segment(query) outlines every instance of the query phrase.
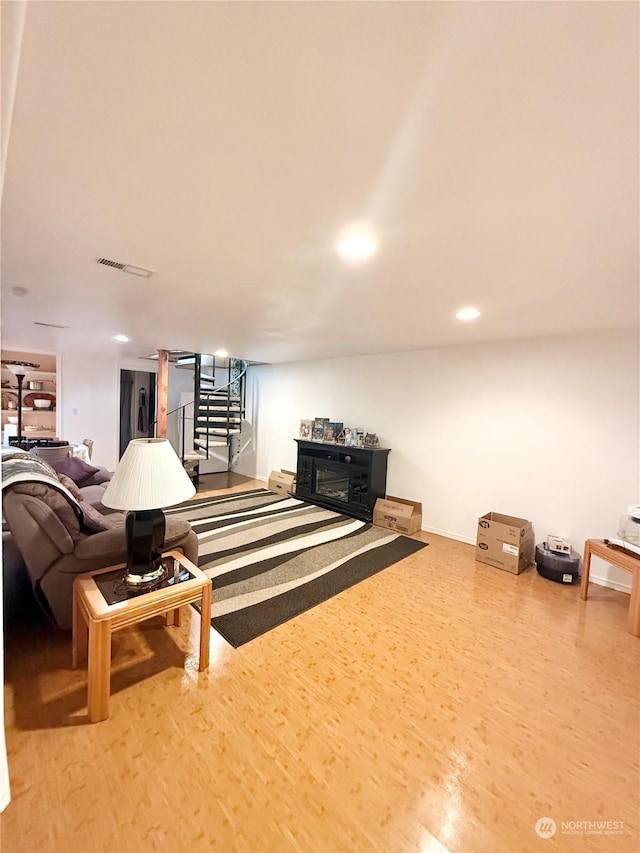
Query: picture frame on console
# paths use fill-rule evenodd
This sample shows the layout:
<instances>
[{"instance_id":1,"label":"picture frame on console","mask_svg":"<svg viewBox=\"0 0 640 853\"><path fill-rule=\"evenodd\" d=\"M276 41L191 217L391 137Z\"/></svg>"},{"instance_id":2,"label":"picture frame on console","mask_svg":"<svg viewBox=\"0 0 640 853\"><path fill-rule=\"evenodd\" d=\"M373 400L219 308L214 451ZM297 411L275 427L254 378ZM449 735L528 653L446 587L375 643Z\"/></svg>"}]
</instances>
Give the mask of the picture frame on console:
<instances>
[{"instance_id":1,"label":"picture frame on console","mask_svg":"<svg viewBox=\"0 0 640 853\"><path fill-rule=\"evenodd\" d=\"M332 422L330 421L325 424L324 432L324 436L323 440L326 442L331 443L335 442L338 436L343 430L343 424L340 422Z\"/></svg>"},{"instance_id":2,"label":"picture frame on console","mask_svg":"<svg viewBox=\"0 0 640 853\"><path fill-rule=\"evenodd\" d=\"M312 440L317 441L324 441L325 425L329 423L329 418L315 418L314 423L312 435Z\"/></svg>"},{"instance_id":3,"label":"picture frame on console","mask_svg":"<svg viewBox=\"0 0 640 853\"><path fill-rule=\"evenodd\" d=\"M378 435L365 429L358 427L345 426L343 422L337 421L332 421L328 418L300 419L299 436L300 440L329 444L339 444L343 446L358 448L371 447L375 448L380 446Z\"/></svg>"}]
</instances>

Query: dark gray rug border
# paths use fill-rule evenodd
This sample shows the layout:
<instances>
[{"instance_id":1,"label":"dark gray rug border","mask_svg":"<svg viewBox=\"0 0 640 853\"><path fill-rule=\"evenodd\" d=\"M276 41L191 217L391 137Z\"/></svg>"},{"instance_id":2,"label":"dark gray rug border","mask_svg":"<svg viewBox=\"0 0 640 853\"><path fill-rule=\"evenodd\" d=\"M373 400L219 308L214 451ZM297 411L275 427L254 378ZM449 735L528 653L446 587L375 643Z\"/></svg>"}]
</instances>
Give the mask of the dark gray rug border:
<instances>
[{"instance_id":1,"label":"dark gray rug border","mask_svg":"<svg viewBox=\"0 0 640 853\"><path fill-rule=\"evenodd\" d=\"M329 573L288 592L256 605L211 619L211 624L233 647L237 648L285 623L366 579L393 565L408 556L426 547L427 543L402 536L392 542L352 558Z\"/></svg>"}]
</instances>

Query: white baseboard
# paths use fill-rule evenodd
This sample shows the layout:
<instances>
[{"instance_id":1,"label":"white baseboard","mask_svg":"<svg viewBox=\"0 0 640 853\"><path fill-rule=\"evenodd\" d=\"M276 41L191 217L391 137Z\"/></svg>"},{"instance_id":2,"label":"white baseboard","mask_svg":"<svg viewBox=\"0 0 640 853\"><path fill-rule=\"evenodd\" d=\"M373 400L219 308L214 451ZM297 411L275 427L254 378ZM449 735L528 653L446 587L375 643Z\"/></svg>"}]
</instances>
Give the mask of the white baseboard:
<instances>
[{"instance_id":1,"label":"white baseboard","mask_svg":"<svg viewBox=\"0 0 640 853\"><path fill-rule=\"evenodd\" d=\"M589 581L594 584L613 589L627 594L631 593L631 583L622 583L597 575L590 571Z\"/></svg>"},{"instance_id":2,"label":"white baseboard","mask_svg":"<svg viewBox=\"0 0 640 853\"><path fill-rule=\"evenodd\" d=\"M239 467L235 467L232 469L233 473L253 479L266 483L268 482L268 477L264 477L256 475L250 472L244 470Z\"/></svg>"},{"instance_id":3,"label":"white baseboard","mask_svg":"<svg viewBox=\"0 0 640 853\"><path fill-rule=\"evenodd\" d=\"M432 527L423 527L420 529L425 532L437 535L474 546L476 545L476 540L447 531Z\"/></svg>"},{"instance_id":4,"label":"white baseboard","mask_svg":"<svg viewBox=\"0 0 640 853\"><path fill-rule=\"evenodd\" d=\"M631 589L631 583L614 581L595 573L591 570L589 579L591 583L616 590L630 595ZM421 527L422 531L434 534L470 545L475 546L476 540L436 528L430 527Z\"/></svg>"},{"instance_id":5,"label":"white baseboard","mask_svg":"<svg viewBox=\"0 0 640 853\"><path fill-rule=\"evenodd\" d=\"M613 589L628 594L631 592L631 583L624 583L618 582L594 573L590 571L590 583ZM467 544L472 546L476 546L476 540L469 537L464 536L448 531L428 526L424 526L420 529L424 532L430 533ZM255 475L254 479L267 483L269 479Z\"/></svg>"}]
</instances>

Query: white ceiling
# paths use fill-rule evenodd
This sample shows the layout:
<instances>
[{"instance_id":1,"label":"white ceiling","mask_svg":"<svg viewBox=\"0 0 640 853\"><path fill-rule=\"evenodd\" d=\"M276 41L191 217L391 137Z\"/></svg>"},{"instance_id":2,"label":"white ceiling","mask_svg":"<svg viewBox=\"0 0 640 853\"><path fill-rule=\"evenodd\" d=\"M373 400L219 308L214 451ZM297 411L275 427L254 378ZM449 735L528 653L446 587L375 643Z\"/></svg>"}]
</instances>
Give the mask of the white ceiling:
<instances>
[{"instance_id":1,"label":"white ceiling","mask_svg":"<svg viewBox=\"0 0 640 853\"><path fill-rule=\"evenodd\" d=\"M119 351L135 356L163 348L210 352L223 347L233 355L271 362L415 349L628 326L638 323L639 138L638 117L638 3L263 2L41 2L27 4L3 193L2 246L2 347L50 351L113 349L112 334L126 332L133 340ZM341 232L352 222L366 223L378 234L379 251L367 264L345 266L334 250ZM98 255L156 270L148 281L97 264ZM453 312L468 303L481 308L483 317L469 326L454 321ZM69 325L59 332L32 325L34 321Z\"/></svg>"}]
</instances>

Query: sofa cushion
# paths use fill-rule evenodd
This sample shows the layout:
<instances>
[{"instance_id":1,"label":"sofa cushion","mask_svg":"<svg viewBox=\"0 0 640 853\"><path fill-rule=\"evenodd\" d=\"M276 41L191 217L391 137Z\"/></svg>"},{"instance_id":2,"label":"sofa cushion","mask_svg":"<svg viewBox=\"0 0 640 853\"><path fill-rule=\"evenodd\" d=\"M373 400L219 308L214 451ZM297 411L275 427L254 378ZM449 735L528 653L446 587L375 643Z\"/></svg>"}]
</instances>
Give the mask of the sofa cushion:
<instances>
[{"instance_id":1,"label":"sofa cushion","mask_svg":"<svg viewBox=\"0 0 640 853\"><path fill-rule=\"evenodd\" d=\"M69 491L77 501L82 501L82 494L80 489L74 481L69 477L63 474L58 474L58 479Z\"/></svg>"},{"instance_id":2,"label":"sofa cushion","mask_svg":"<svg viewBox=\"0 0 640 853\"><path fill-rule=\"evenodd\" d=\"M94 533L112 529L116 526L114 520L103 515L96 508L84 500L81 505L83 513L85 527L90 531Z\"/></svg>"},{"instance_id":3,"label":"sofa cushion","mask_svg":"<svg viewBox=\"0 0 640 853\"><path fill-rule=\"evenodd\" d=\"M105 511L111 511L102 506L102 498L106 489L102 486L90 486L84 486L80 489L82 502L89 504L97 508L101 513L105 514Z\"/></svg>"},{"instance_id":4,"label":"sofa cushion","mask_svg":"<svg viewBox=\"0 0 640 853\"><path fill-rule=\"evenodd\" d=\"M112 475L105 467L99 467L96 473L90 476L82 482L82 488L86 488L88 486L101 485L105 488L108 483L111 479Z\"/></svg>"},{"instance_id":5,"label":"sofa cushion","mask_svg":"<svg viewBox=\"0 0 640 853\"><path fill-rule=\"evenodd\" d=\"M77 485L81 487L85 481L97 473L100 469L85 462L77 457L69 456L64 459L51 463L57 474L62 474L73 480Z\"/></svg>"}]
</instances>

